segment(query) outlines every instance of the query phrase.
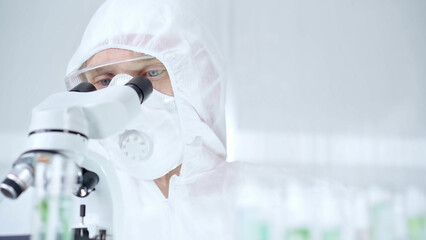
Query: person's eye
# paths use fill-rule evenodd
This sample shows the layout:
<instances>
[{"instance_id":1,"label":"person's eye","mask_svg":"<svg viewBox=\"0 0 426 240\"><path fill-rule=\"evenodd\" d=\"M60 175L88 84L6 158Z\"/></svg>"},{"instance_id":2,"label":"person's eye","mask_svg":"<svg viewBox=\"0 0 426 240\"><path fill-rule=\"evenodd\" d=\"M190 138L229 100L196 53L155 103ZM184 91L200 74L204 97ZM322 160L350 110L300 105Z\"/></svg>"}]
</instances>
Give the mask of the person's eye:
<instances>
[{"instance_id":1,"label":"person's eye","mask_svg":"<svg viewBox=\"0 0 426 240\"><path fill-rule=\"evenodd\" d=\"M106 87L110 84L111 80L112 79L103 79L98 81L102 86Z\"/></svg>"},{"instance_id":2,"label":"person's eye","mask_svg":"<svg viewBox=\"0 0 426 240\"><path fill-rule=\"evenodd\" d=\"M102 73L94 76L91 78L89 82L91 82L96 88L97 89L101 89L107 87L108 87L112 80L112 79L115 75L111 73L107 72L106 73Z\"/></svg>"},{"instance_id":3,"label":"person's eye","mask_svg":"<svg viewBox=\"0 0 426 240\"><path fill-rule=\"evenodd\" d=\"M163 73L164 70L149 70L151 71L147 71L146 74L148 77L157 77L162 73Z\"/></svg>"}]
</instances>

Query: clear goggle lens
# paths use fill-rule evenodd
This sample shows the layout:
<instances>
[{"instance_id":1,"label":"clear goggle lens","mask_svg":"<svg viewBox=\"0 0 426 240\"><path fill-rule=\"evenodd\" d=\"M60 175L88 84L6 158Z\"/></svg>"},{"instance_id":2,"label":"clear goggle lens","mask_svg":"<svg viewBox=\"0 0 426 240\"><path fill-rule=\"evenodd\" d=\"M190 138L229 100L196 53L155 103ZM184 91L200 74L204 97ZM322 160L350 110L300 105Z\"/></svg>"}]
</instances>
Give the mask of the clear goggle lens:
<instances>
[{"instance_id":1,"label":"clear goggle lens","mask_svg":"<svg viewBox=\"0 0 426 240\"><path fill-rule=\"evenodd\" d=\"M171 95L170 93L171 85L168 73L164 65L159 60L152 56L148 55L143 55L132 58L116 60L92 66L84 67L69 74L65 80L68 91L82 82L88 82L94 85L98 90L107 87L115 75L124 73L133 76L144 76L151 80L154 88L158 91Z\"/></svg>"}]
</instances>

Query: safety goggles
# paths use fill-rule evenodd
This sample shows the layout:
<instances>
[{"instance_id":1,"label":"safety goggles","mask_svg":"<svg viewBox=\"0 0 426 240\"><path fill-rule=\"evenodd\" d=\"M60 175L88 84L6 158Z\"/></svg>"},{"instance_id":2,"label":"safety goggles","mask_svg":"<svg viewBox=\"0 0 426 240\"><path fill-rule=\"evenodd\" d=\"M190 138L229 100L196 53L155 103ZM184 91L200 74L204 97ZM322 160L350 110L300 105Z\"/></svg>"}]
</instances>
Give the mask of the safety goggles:
<instances>
[{"instance_id":1,"label":"safety goggles","mask_svg":"<svg viewBox=\"0 0 426 240\"><path fill-rule=\"evenodd\" d=\"M68 89L70 89L82 82L88 82L94 85L97 89L101 89L107 87L114 76L118 74L127 74L133 76L144 76L151 80L154 88L158 91L171 95L167 89L171 89L170 79L166 69L160 61L154 57L149 55L143 55L127 59L122 59L111 61L93 66L84 67L71 73L65 80Z\"/></svg>"}]
</instances>

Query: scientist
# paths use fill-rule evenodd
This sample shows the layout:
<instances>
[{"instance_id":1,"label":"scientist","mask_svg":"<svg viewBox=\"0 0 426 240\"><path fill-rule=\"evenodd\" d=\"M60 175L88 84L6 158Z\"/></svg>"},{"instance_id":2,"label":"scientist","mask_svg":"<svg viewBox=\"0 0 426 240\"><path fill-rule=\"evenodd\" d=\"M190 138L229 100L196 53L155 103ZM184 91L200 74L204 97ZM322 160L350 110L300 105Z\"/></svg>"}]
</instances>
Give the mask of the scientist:
<instances>
[{"instance_id":1,"label":"scientist","mask_svg":"<svg viewBox=\"0 0 426 240\"><path fill-rule=\"evenodd\" d=\"M232 230L232 221L234 212L230 210L232 203L235 173L235 166L225 162L226 154L224 108L224 81L226 76L216 51L209 43L209 36L198 23L199 21L175 1L141 0L116 0L105 2L93 16L85 32L80 45L68 64L66 81L67 87L71 88L83 81L91 82L97 89L124 83L128 76L144 76L151 80L154 88L153 94L141 107L140 116L121 132L107 139L99 141L103 153L117 167L127 208L124 211L123 225L128 239L222 239L233 239Z\"/></svg>"}]
</instances>

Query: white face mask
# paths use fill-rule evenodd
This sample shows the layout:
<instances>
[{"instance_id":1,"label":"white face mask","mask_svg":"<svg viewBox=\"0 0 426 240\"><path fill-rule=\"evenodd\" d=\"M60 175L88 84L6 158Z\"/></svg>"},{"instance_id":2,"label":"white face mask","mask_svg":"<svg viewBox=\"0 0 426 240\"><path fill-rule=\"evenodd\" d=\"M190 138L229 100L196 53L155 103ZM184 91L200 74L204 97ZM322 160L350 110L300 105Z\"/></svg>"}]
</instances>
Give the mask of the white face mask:
<instances>
[{"instance_id":1,"label":"white face mask","mask_svg":"<svg viewBox=\"0 0 426 240\"><path fill-rule=\"evenodd\" d=\"M182 141L180 132L179 121L174 97L163 94L155 90L151 95L141 106L141 110L139 115L125 127L123 131L100 142L109 154L112 162L119 168L134 177L149 180L155 179L160 177L177 167L182 163ZM131 76L127 77L127 81L123 74L119 74L113 79L110 86L126 83Z\"/></svg>"}]
</instances>

